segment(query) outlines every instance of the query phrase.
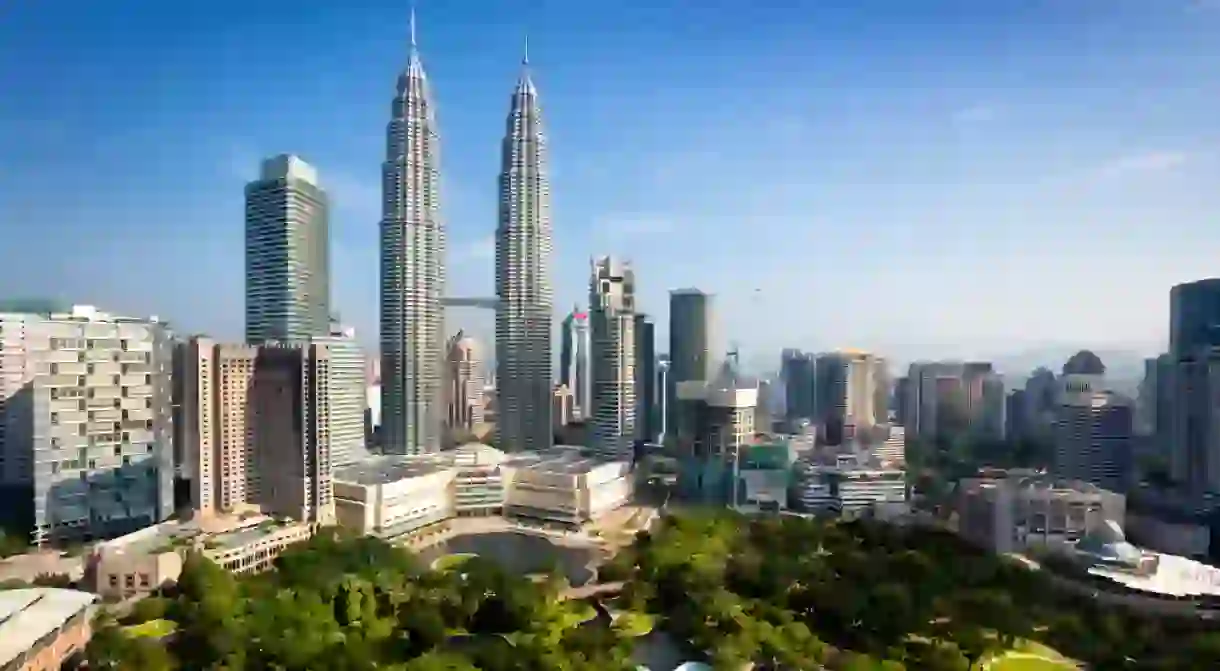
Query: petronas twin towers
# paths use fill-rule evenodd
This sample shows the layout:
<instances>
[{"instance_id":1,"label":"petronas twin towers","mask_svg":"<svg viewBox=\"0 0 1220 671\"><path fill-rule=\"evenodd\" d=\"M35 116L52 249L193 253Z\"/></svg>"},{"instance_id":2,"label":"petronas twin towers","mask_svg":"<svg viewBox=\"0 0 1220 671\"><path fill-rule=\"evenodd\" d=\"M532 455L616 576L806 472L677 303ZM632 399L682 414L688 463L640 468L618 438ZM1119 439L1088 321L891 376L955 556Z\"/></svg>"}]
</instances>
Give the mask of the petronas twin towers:
<instances>
[{"instance_id":1,"label":"petronas twin towers","mask_svg":"<svg viewBox=\"0 0 1220 671\"><path fill-rule=\"evenodd\" d=\"M410 53L406 69L399 77L387 131L386 156L382 169L383 209L380 233L380 340L382 363L382 443L386 453L406 455L440 450L443 416L445 237L439 202L439 143L434 105L416 44L414 16L412 12ZM551 446L551 352L553 295L550 281L551 229L544 138L536 89L529 75L527 55L512 97L502 149L495 259L497 396L498 401L497 444L505 451L542 449Z\"/></svg>"}]
</instances>

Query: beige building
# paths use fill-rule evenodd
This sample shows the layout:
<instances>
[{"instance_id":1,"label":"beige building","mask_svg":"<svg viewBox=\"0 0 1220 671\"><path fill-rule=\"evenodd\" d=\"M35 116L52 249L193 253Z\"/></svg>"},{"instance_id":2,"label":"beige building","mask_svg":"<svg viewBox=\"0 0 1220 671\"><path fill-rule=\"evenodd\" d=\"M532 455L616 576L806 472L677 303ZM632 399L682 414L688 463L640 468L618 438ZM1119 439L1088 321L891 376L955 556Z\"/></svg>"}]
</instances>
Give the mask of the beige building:
<instances>
[{"instance_id":1,"label":"beige building","mask_svg":"<svg viewBox=\"0 0 1220 671\"><path fill-rule=\"evenodd\" d=\"M1034 546L1056 548L1078 540L1107 521L1123 521L1125 513L1125 497L1082 481L1060 480L1044 476L985 478L963 480L960 485L956 507L959 534L979 546L998 553L1019 552Z\"/></svg>"},{"instance_id":2,"label":"beige building","mask_svg":"<svg viewBox=\"0 0 1220 671\"><path fill-rule=\"evenodd\" d=\"M455 471L441 460L430 456L412 457L388 456L336 471L334 481L336 517L339 524L362 535L371 535L387 540L393 540L454 516L454 490Z\"/></svg>"},{"instance_id":3,"label":"beige building","mask_svg":"<svg viewBox=\"0 0 1220 671\"><path fill-rule=\"evenodd\" d=\"M460 434L472 435L482 428L484 422L485 400L484 395L485 375L477 341L460 331L448 341L446 360L445 400L447 433L450 437Z\"/></svg>"},{"instance_id":4,"label":"beige building","mask_svg":"<svg viewBox=\"0 0 1220 671\"><path fill-rule=\"evenodd\" d=\"M565 384L558 384L553 393L552 416L553 428L559 429L571 423L575 417L575 399L571 390Z\"/></svg>"},{"instance_id":5,"label":"beige building","mask_svg":"<svg viewBox=\"0 0 1220 671\"><path fill-rule=\"evenodd\" d=\"M558 446L552 449L535 453L513 454L501 464L506 479L505 490L504 515L546 520L576 526L599 517L622 506L631 498L632 489L630 457L620 459L612 456L590 455L574 447Z\"/></svg>"},{"instance_id":6,"label":"beige building","mask_svg":"<svg viewBox=\"0 0 1220 671\"><path fill-rule=\"evenodd\" d=\"M93 591L105 597L123 599L149 593L163 586L174 584L180 576L186 553L196 551L226 569L239 573L257 573L271 568L274 560L286 547L308 540L313 534L316 525L257 516L243 518L215 516L200 520L166 522L95 546L86 561L85 582Z\"/></svg>"},{"instance_id":7,"label":"beige building","mask_svg":"<svg viewBox=\"0 0 1220 671\"><path fill-rule=\"evenodd\" d=\"M330 347L323 344L301 345L267 344L260 346L218 344L207 338L197 336L183 346L181 429L179 433L183 445L184 474L191 479L191 507L201 515L232 512L251 506L298 520L327 523L334 517L330 478L331 402Z\"/></svg>"},{"instance_id":8,"label":"beige building","mask_svg":"<svg viewBox=\"0 0 1220 671\"><path fill-rule=\"evenodd\" d=\"M91 625L96 607L97 595L71 589L33 588L11 590L0 592L0 669L7 671L58 671L72 655L83 651L92 635Z\"/></svg>"}]
</instances>

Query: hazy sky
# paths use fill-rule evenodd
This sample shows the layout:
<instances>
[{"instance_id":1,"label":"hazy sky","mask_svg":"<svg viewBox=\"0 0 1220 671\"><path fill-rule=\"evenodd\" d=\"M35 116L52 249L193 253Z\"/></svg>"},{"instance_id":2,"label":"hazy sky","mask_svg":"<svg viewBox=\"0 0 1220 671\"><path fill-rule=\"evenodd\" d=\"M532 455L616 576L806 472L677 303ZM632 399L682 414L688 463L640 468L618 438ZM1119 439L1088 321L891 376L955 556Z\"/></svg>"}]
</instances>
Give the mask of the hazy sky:
<instances>
[{"instance_id":1,"label":"hazy sky","mask_svg":"<svg viewBox=\"0 0 1220 671\"><path fill-rule=\"evenodd\" d=\"M754 357L788 346L874 348L900 358L959 346L964 353L1018 349L1048 341L1150 348L1165 339L1169 285L1220 273L1220 3L1185 0L623 0L596 2L565 0L421 0L418 10L420 46L439 107L451 295L490 295L498 146L526 32L550 138L558 316L586 296L589 255L616 252L634 261L644 308L665 322L668 289L695 285L721 294L723 329ZM162 315L184 330L239 338L242 318L242 187L264 155L293 151L315 165L333 199L333 304L370 342L375 341L379 167L395 77L406 61L408 2L46 0L3 3L0 27L0 295L58 297L130 313ZM490 317L456 310L449 323L485 331Z\"/></svg>"}]
</instances>

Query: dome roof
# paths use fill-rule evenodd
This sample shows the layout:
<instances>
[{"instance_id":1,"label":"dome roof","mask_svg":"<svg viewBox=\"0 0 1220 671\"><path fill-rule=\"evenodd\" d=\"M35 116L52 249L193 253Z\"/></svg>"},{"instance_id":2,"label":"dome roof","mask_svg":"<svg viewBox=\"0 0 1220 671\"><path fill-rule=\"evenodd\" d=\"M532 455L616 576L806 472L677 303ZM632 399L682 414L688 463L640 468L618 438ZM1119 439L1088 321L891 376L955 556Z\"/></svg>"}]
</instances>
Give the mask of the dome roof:
<instances>
[{"instance_id":1,"label":"dome roof","mask_svg":"<svg viewBox=\"0 0 1220 671\"><path fill-rule=\"evenodd\" d=\"M1126 541L1124 533L1115 521L1106 521L1103 525L1096 527L1087 534L1076 545L1077 551L1107 562L1134 565L1138 564L1143 556L1142 551Z\"/></svg>"},{"instance_id":2,"label":"dome roof","mask_svg":"<svg viewBox=\"0 0 1220 671\"><path fill-rule=\"evenodd\" d=\"M1095 354L1088 350L1081 350L1074 355L1063 365L1062 372L1065 375L1104 375L1105 371L1105 367L1100 358Z\"/></svg>"}]
</instances>

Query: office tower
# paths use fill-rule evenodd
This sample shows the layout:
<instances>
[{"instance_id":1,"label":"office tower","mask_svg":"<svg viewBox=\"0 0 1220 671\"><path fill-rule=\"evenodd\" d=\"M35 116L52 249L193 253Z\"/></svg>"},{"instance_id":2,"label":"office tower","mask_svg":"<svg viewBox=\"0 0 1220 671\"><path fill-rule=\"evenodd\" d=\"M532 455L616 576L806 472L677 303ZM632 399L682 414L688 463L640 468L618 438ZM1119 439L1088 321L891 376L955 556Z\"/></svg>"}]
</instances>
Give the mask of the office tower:
<instances>
[{"instance_id":1,"label":"office tower","mask_svg":"<svg viewBox=\"0 0 1220 671\"><path fill-rule=\"evenodd\" d=\"M1010 440L1024 440L1027 436L1027 430L1026 419L1028 415L1026 406L1027 398L1025 389L1016 389L1008 394L1005 403L1005 436Z\"/></svg>"},{"instance_id":2,"label":"office tower","mask_svg":"<svg viewBox=\"0 0 1220 671\"><path fill-rule=\"evenodd\" d=\"M1169 354L1177 361L1202 348L1220 347L1220 277L1173 286L1170 293L1170 343Z\"/></svg>"},{"instance_id":3,"label":"office tower","mask_svg":"<svg viewBox=\"0 0 1220 671\"><path fill-rule=\"evenodd\" d=\"M399 76L386 133L386 157L382 167L383 212L380 227L380 331L382 410L381 440L384 453L411 454L431 452L440 449L442 417L442 363L445 341L443 304L445 239L439 204L439 143L435 113L426 76L415 41L414 16L412 12L411 45L406 69Z\"/></svg>"},{"instance_id":4,"label":"office tower","mask_svg":"<svg viewBox=\"0 0 1220 671\"><path fill-rule=\"evenodd\" d=\"M985 439L998 441L1005 439L1005 418L1006 408L1005 387L1001 377L995 373L984 376L982 386L982 403L976 424L978 436Z\"/></svg>"},{"instance_id":5,"label":"office tower","mask_svg":"<svg viewBox=\"0 0 1220 671\"><path fill-rule=\"evenodd\" d=\"M508 451L537 450L551 447L552 344L553 294L550 278L552 244L549 187L546 170L546 145L538 99L526 58L511 100L502 149L498 227L496 237L496 289L499 300L496 315L496 351L498 418L496 427L498 448Z\"/></svg>"},{"instance_id":6,"label":"office tower","mask_svg":"<svg viewBox=\"0 0 1220 671\"><path fill-rule=\"evenodd\" d=\"M657 415L655 328L653 321L644 314L635 314L634 334L636 339L635 352L636 392L637 405L636 418L638 437L648 443L656 442L659 432Z\"/></svg>"},{"instance_id":7,"label":"office tower","mask_svg":"<svg viewBox=\"0 0 1220 671\"><path fill-rule=\"evenodd\" d=\"M365 383L366 357L363 349L357 340L355 330L333 323L329 336L313 339L314 343L325 345L329 353L328 362L330 403L329 413L330 451L330 463L336 468L362 461L368 458L366 422L367 390Z\"/></svg>"},{"instance_id":8,"label":"office tower","mask_svg":"<svg viewBox=\"0 0 1220 671\"><path fill-rule=\"evenodd\" d=\"M268 344L260 348L255 362L251 403L254 420L254 439L255 467L259 475L258 502L264 512L324 524L334 524L334 506L330 456L332 436L330 425L332 406L330 362L331 352L327 345L314 343L297 345Z\"/></svg>"},{"instance_id":9,"label":"office tower","mask_svg":"<svg viewBox=\"0 0 1220 671\"><path fill-rule=\"evenodd\" d=\"M574 415L582 417L591 414L592 402L590 335L587 313L574 305L572 312L562 321L561 339L560 382L572 392L574 404Z\"/></svg>"},{"instance_id":10,"label":"office tower","mask_svg":"<svg viewBox=\"0 0 1220 671\"><path fill-rule=\"evenodd\" d=\"M657 369L656 388L659 400L657 414L660 432L659 440L664 443L672 431L668 424L669 408L673 401L670 395L669 377L670 373L670 361L667 354L660 354L657 360Z\"/></svg>"},{"instance_id":11,"label":"office tower","mask_svg":"<svg viewBox=\"0 0 1220 671\"><path fill-rule=\"evenodd\" d=\"M784 382L785 404L785 414L790 423L800 420L810 420L814 418L815 359L813 355L796 349L785 349L781 356L781 374Z\"/></svg>"},{"instance_id":12,"label":"office tower","mask_svg":"<svg viewBox=\"0 0 1220 671\"><path fill-rule=\"evenodd\" d=\"M470 439L484 424L484 398L485 376L478 343L472 338L460 331L448 341L446 363L446 398L447 416L446 427L452 437Z\"/></svg>"},{"instance_id":13,"label":"office tower","mask_svg":"<svg viewBox=\"0 0 1220 671\"><path fill-rule=\"evenodd\" d=\"M1168 430L1170 442L1170 470L1173 480L1184 487L1196 502L1205 496L1220 491L1220 424L1217 420L1220 412L1216 399L1220 398L1220 348L1199 347L1193 353L1186 353L1174 363L1172 378L1172 423Z\"/></svg>"},{"instance_id":14,"label":"office tower","mask_svg":"<svg viewBox=\"0 0 1220 671\"><path fill-rule=\"evenodd\" d=\"M740 375L732 359L726 359L710 380L686 380L678 383L674 402L675 430L675 445L681 463L678 484L684 498L709 502L733 501L738 460L744 448L752 442L756 424L755 413L758 403L756 384Z\"/></svg>"},{"instance_id":15,"label":"office tower","mask_svg":"<svg viewBox=\"0 0 1220 671\"><path fill-rule=\"evenodd\" d=\"M1034 371L1027 380L1024 388L1026 393L1026 402L1025 407L1027 415L1025 420L1026 436L1035 439L1047 439L1053 426L1058 383L1053 372L1045 368L1040 367Z\"/></svg>"},{"instance_id":16,"label":"office tower","mask_svg":"<svg viewBox=\"0 0 1220 671\"><path fill-rule=\"evenodd\" d=\"M1054 430L1054 474L1059 477L1089 482L1111 491L1122 492L1126 490L1131 461L1133 404L1130 400L1112 392L1096 389L1087 384L1078 385L1070 384L1065 387L1057 409Z\"/></svg>"},{"instance_id":17,"label":"office tower","mask_svg":"<svg viewBox=\"0 0 1220 671\"><path fill-rule=\"evenodd\" d=\"M815 419L824 426L831 444L837 444L842 438L840 431L850 432L857 428L871 427L874 423L875 411L876 367L874 355L858 350L846 350L819 355L815 363Z\"/></svg>"},{"instance_id":18,"label":"office tower","mask_svg":"<svg viewBox=\"0 0 1220 671\"><path fill-rule=\"evenodd\" d=\"M910 393L910 378L903 376L895 380L893 405L895 413L895 424L905 426L907 421L906 417L908 400Z\"/></svg>"},{"instance_id":19,"label":"office tower","mask_svg":"<svg viewBox=\"0 0 1220 671\"><path fill-rule=\"evenodd\" d=\"M590 318L592 335L593 373L593 411L591 435L592 448L606 454L631 455L637 433L637 398L634 273L628 265L610 257L603 257L592 263L590 282Z\"/></svg>"},{"instance_id":20,"label":"office tower","mask_svg":"<svg viewBox=\"0 0 1220 671\"><path fill-rule=\"evenodd\" d=\"M889 424L890 416L891 397L893 383L886 358L881 357L874 357L873 361L874 365L874 375L873 424Z\"/></svg>"},{"instance_id":21,"label":"office tower","mask_svg":"<svg viewBox=\"0 0 1220 671\"><path fill-rule=\"evenodd\" d=\"M670 292L669 317L669 351L670 361L668 391L670 401L668 409L667 426L676 428L676 388L679 383L693 380L708 381L714 373L715 360L722 351L717 339L714 295L696 289L678 289Z\"/></svg>"},{"instance_id":22,"label":"office tower","mask_svg":"<svg viewBox=\"0 0 1220 671\"><path fill-rule=\"evenodd\" d=\"M773 416L773 408L775 404L775 384L769 380L760 380L757 389L757 403L755 411L755 433L768 433L772 432Z\"/></svg>"},{"instance_id":23,"label":"office tower","mask_svg":"<svg viewBox=\"0 0 1220 671\"><path fill-rule=\"evenodd\" d=\"M270 340L302 341L328 333L330 314L329 278L329 228L327 196L320 186L316 169L294 155L281 155L262 161L259 179L248 184L245 189L245 319L246 341L255 344Z\"/></svg>"},{"instance_id":24,"label":"office tower","mask_svg":"<svg viewBox=\"0 0 1220 671\"><path fill-rule=\"evenodd\" d=\"M913 363L909 367L904 397L903 420L907 436L925 439L931 439L942 433L959 429L964 419L964 402L962 386L963 364L956 362L934 362L922 361Z\"/></svg>"},{"instance_id":25,"label":"office tower","mask_svg":"<svg viewBox=\"0 0 1220 671\"><path fill-rule=\"evenodd\" d=\"M1171 454L1174 445L1173 436L1174 412L1177 404L1175 402L1177 366L1171 355L1166 353L1156 357L1155 410L1153 421L1154 441L1155 451L1159 454Z\"/></svg>"},{"instance_id":26,"label":"office tower","mask_svg":"<svg viewBox=\"0 0 1220 671\"><path fill-rule=\"evenodd\" d=\"M102 538L127 533L166 519L173 510L172 337L167 326L155 318L135 319L106 314L90 306L73 306L68 312L0 312L0 516L15 528L27 530L34 544Z\"/></svg>"}]
</instances>

